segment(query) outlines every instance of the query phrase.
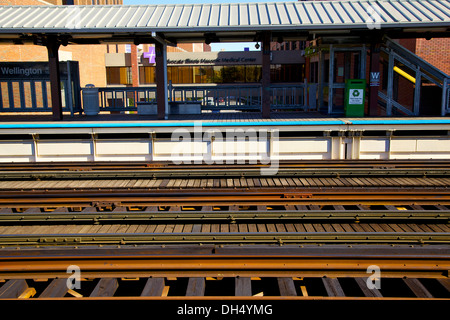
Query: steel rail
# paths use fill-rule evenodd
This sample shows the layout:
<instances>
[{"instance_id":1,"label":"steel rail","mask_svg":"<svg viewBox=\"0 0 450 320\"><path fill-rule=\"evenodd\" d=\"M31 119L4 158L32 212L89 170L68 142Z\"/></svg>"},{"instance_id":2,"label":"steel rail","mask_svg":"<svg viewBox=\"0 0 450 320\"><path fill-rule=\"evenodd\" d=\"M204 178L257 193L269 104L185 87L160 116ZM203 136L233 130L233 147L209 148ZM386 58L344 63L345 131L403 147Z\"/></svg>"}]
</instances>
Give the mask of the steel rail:
<instances>
[{"instance_id":1,"label":"steel rail","mask_svg":"<svg viewBox=\"0 0 450 320\"><path fill-rule=\"evenodd\" d=\"M211 167L211 165L205 163L195 164L175 164L170 161L154 161L150 162L142 161L119 161L115 162L101 161L84 161L82 162L51 162L23 163L0 163L0 171L7 170L35 170L39 167L39 170L53 170L57 169L66 170L95 170L99 169L104 170L136 169L151 170L156 168L172 170L175 169L185 169L198 168L204 166ZM319 167L323 168L330 167L351 167L374 168L404 168L424 166L440 168L450 166L450 160L442 159L394 159L379 160L361 159L356 160L279 160L280 167L300 168L305 167ZM222 169L237 168L248 168L250 164L239 164L214 164L214 167ZM264 167L268 165L259 163L251 164L252 167Z\"/></svg>"},{"instance_id":2,"label":"steel rail","mask_svg":"<svg viewBox=\"0 0 450 320\"><path fill-rule=\"evenodd\" d=\"M172 170L162 170L154 169L150 171L131 170L121 171L102 170L88 171L63 171L59 170L33 171L0 171L0 179L5 180L20 179L89 179L98 178L102 179L111 178L119 178L121 179L130 178L207 178L222 177L227 178L234 177L261 177L261 168L253 168L253 167L238 169L233 168L223 169L212 166L209 168L204 168L200 169L196 168L176 168ZM388 168L303 168L285 168L281 167L276 170L271 177L418 177L431 176L446 177L450 176L450 168L410 168L406 169Z\"/></svg>"},{"instance_id":3,"label":"steel rail","mask_svg":"<svg viewBox=\"0 0 450 320\"><path fill-rule=\"evenodd\" d=\"M144 282L152 283L154 278L165 286L171 286L180 279L197 278L206 281L203 286L209 287L208 280L217 280L247 277L251 282L250 286L258 286L257 282L267 277L278 277L280 296L269 296L273 299L310 299L306 293L311 287L309 280L316 280L314 287L322 282L326 288L328 281L319 278L333 278L331 285L341 288L338 278L352 278L359 283L365 283L368 276L367 269L376 264L382 271L383 282L392 279L421 285L418 279L428 279L427 288L438 294L437 298L429 294L428 299L448 299L448 295L443 296L436 287L431 286L429 280L433 280L435 285L448 286L448 270L450 266L450 254L448 246L384 246L364 245L346 246L342 245L312 246L239 246L185 245L178 246L103 246L42 248L0 249L0 281L7 281L0 290L3 294L0 299L29 298L35 295L39 300L54 297L58 299L66 299L67 287L60 289L54 286L66 286L66 279L72 275L68 268L75 265L79 268L82 284L79 291L72 291L69 295L84 299L93 293L92 280L97 280L96 289L101 282L115 282L119 287L132 280L144 280L133 283L134 293L128 293L128 299L139 299L144 293ZM375 296L379 299L396 299L398 292L388 290L384 286L382 294L364 291L356 299L370 299ZM283 281L292 282L296 280L307 287L302 289L302 296L288 294L282 289ZM190 299L181 292L168 296L161 291L152 299ZM312 299L354 299L355 292L348 297L336 297L327 289L328 298L314 292ZM219 299L234 299L241 294L228 286L229 295ZM410 299L419 300L424 298L423 294L415 292L416 298ZM117 299L113 289L107 299ZM210 296L201 296L199 301L214 298ZM222 287L231 281L217 283ZM263 299L259 297L246 297L247 299ZM84 280L92 285L83 284Z\"/></svg>"},{"instance_id":4,"label":"steel rail","mask_svg":"<svg viewBox=\"0 0 450 320\"><path fill-rule=\"evenodd\" d=\"M287 272L301 274L308 272L309 275L319 272L323 273L332 272L363 273L367 276L367 267L376 264L385 274L390 272L394 274L405 273L425 273L429 274L434 273L438 276L443 276L450 267L449 259L400 259L393 261L389 259L331 259L309 258L280 257L208 257L161 257L145 259L122 259L118 258L96 259L81 259L77 258L71 259L52 260L38 259L19 261L3 261L0 270L0 278L11 278L15 275L19 275L23 278L25 273L36 275L45 273L49 275L67 275L67 267L72 264L78 266L83 272L83 276L88 277L94 272L104 275L113 273L123 275L139 272L141 276L152 275L159 271L158 276L162 272L173 275L173 271L183 271L183 276L198 274L202 272L215 272L215 276L220 275L235 275L248 274L249 272L267 275L283 274Z\"/></svg>"},{"instance_id":5,"label":"steel rail","mask_svg":"<svg viewBox=\"0 0 450 320\"><path fill-rule=\"evenodd\" d=\"M450 233L441 232L327 232L246 232L209 233L194 232L190 233L107 233L76 234L72 233L64 234L44 234L40 235L32 234L0 234L0 245L5 246L69 245L96 245L115 244L119 245L166 244L274 244L282 245L287 244L325 243L332 244L346 243L351 244L429 244L450 244Z\"/></svg>"},{"instance_id":6,"label":"steel rail","mask_svg":"<svg viewBox=\"0 0 450 320\"><path fill-rule=\"evenodd\" d=\"M97 223L152 222L169 222L173 224L196 222L220 222L231 223L251 221L265 221L270 222L277 221L291 221L304 222L319 221L323 223L332 222L355 222L394 223L429 222L450 223L450 210L400 210L396 211L390 210L310 210L306 211L298 210L287 210L259 211L255 210L243 211L165 211L147 212L119 211L115 210L111 212L100 212L96 213L82 212L55 213L51 212L33 213L16 213L0 214L0 225L17 223L24 224L50 224L66 222L71 223L84 223L88 222Z\"/></svg>"},{"instance_id":7,"label":"steel rail","mask_svg":"<svg viewBox=\"0 0 450 320\"><path fill-rule=\"evenodd\" d=\"M361 191L335 189L337 190L322 190L315 192L310 192L299 190L281 190L277 188L273 193L269 190L265 192L245 190L227 190L223 192L218 191L213 193L203 190L181 190L177 191L155 190L117 192L105 190L96 192L75 192L71 190L53 192L49 191L39 192L1 192L0 197L0 208L17 207L33 207L37 206L56 207L113 205L118 206L153 205L168 206L168 205L193 206L246 205L264 204L271 205L330 204L336 205L357 204L380 204L384 205L407 204L450 204L450 190L407 190Z\"/></svg>"},{"instance_id":8,"label":"steel rail","mask_svg":"<svg viewBox=\"0 0 450 320\"><path fill-rule=\"evenodd\" d=\"M362 274L367 277L367 267L376 264L383 270L383 277L403 275L425 275L429 277L445 277L450 267L450 253L448 247L436 246L429 247L355 246L351 248L347 246L312 246L300 247L286 246L278 248L263 246L248 247L196 245L185 245L179 246L149 246L137 248L126 246L119 248L110 246L106 247L47 248L15 250L17 249L0 249L0 279L49 276L68 277L67 270L68 265L78 265L83 273L83 277L90 277L94 275L109 276L168 276L176 274L186 276L207 276L266 275L279 276L287 274L301 276L323 274L357 275Z\"/></svg>"},{"instance_id":9,"label":"steel rail","mask_svg":"<svg viewBox=\"0 0 450 320\"><path fill-rule=\"evenodd\" d=\"M176 165L170 162L149 163L143 162L134 163L126 162L112 163L98 162L76 162L71 164L62 163L0 164L0 179L55 179L60 178L69 179L78 178L82 179L103 178L157 178L236 177L251 177L260 176L261 169L270 167L270 165L256 164L237 164L227 165L215 164L211 165L203 163L192 165L186 164ZM302 177L371 176L450 176L450 161L442 160L384 160L380 161L366 160L328 160L324 161L308 160L300 161L279 161L277 171L274 176L281 177L285 176L296 177Z\"/></svg>"}]
</instances>

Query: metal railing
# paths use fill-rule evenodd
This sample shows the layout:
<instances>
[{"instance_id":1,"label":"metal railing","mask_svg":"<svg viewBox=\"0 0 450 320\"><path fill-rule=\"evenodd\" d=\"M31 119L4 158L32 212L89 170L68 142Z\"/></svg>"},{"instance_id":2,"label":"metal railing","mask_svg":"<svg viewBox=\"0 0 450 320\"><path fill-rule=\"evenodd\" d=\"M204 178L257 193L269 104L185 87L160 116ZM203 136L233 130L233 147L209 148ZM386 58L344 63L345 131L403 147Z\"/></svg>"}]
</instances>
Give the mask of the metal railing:
<instances>
[{"instance_id":1,"label":"metal railing","mask_svg":"<svg viewBox=\"0 0 450 320\"><path fill-rule=\"evenodd\" d=\"M169 95L169 100L173 102L196 102L201 104L202 110L261 110L261 86L173 86Z\"/></svg>"},{"instance_id":2,"label":"metal railing","mask_svg":"<svg viewBox=\"0 0 450 320\"><path fill-rule=\"evenodd\" d=\"M271 110L282 109L306 109L307 103L306 99L308 86L307 86L306 81L304 84L296 85L271 85Z\"/></svg>"},{"instance_id":3,"label":"metal railing","mask_svg":"<svg viewBox=\"0 0 450 320\"><path fill-rule=\"evenodd\" d=\"M444 79L443 87L442 102L442 116L444 116L448 114L450 114L450 80L449 78L445 78L447 79Z\"/></svg>"},{"instance_id":4,"label":"metal railing","mask_svg":"<svg viewBox=\"0 0 450 320\"><path fill-rule=\"evenodd\" d=\"M261 85L239 86L234 85L228 86L203 86L193 85L173 86L169 85L168 92L169 102L194 103L200 103L202 110L246 110L261 111L262 101L262 89ZM137 102L147 102L156 104L156 87L107 87L105 88L98 88L99 96L100 110L105 111L133 111L137 110ZM301 84L277 85L271 85L271 106L272 110L285 109L301 109L305 110L308 104L307 93L313 84L307 84L306 82Z\"/></svg>"},{"instance_id":5,"label":"metal railing","mask_svg":"<svg viewBox=\"0 0 450 320\"><path fill-rule=\"evenodd\" d=\"M101 111L137 111L137 102L147 102L156 103L156 87L104 87L102 88L98 88L99 96L99 105Z\"/></svg>"},{"instance_id":6,"label":"metal railing","mask_svg":"<svg viewBox=\"0 0 450 320\"><path fill-rule=\"evenodd\" d=\"M0 112L52 112L51 100L50 85L50 80L6 80L0 81ZM63 111L68 111L72 113L81 111L79 100L79 93L73 91L68 80L61 80L61 91Z\"/></svg>"},{"instance_id":7,"label":"metal railing","mask_svg":"<svg viewBox=\"0 0 450 320\"><path fill-rule=\"evenodd\" d=\"M386 103L386 112L387 116L391 116L394 111L398 111L402 114L416 116L420 114L421 92L421 85L425 81L442 89L441 115L444 116L450 112L450 77L446 74L420 57L410 51L387 37L385 37L385 46L380 49L387 54L389 58L388 71L388 81L386 93L379 91L378 96L382 99L381 101ZM395 100L393 89L394 77L394 69L396 60L410 70L415 75L412 80L414 81L414 92L413 105L409 107L401 104Z\"/></svg>"}]
</instances>

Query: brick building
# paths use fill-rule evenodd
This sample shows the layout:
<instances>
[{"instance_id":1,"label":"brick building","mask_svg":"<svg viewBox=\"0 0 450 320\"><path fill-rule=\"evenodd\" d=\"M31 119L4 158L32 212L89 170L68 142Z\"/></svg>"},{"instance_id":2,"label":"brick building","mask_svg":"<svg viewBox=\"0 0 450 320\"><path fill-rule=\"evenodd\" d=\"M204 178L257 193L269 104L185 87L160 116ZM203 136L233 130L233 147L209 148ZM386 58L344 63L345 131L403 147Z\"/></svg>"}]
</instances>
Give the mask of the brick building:
<instances>
[{"instance_id":1,"label":"brick building","mask_svg":"<svg viewBox=\"0 0 450 320\"><path fill-rule=\"evenodd\" d=\"M66 46L61 46L59 52L61 61L70 60L79 61L80 71L80 81L82 87L90 83L100 86L106 86L105 63L105 53L113 50L120 52L124 52L124 46L106 45L70 45ZM33 45L0 45L0 61L4 62L27 61L48 61L47 48ZM87 5L110 4L122 4L123 0L29 0L0 0L0 5Z\"/></svg>"},{"instance_id":2,"label":"brick building","mask_svg":"<svg viewBox=\"0 0 450 320\"><path fill-rule=\"evenodd\" d=\"M125 78L130 79L125 81L127 86L139 86L139 77L137 65L137 59L141 56L142 52L147 52L149 45L142 45L138 47L133 44L127 46L111 44L112 45L75 45L61 46L59 50L60 61L70 60L79 61L80 71L80 81L82 88L87 84L93 84L98 87L103 87L107 86L107 67L105 63L105 55L113 53L127 53L131 62L131 69L123 74ZM0 45L0 62L39 61L48 61L47 51L45 47L30 45ZM119 5L123 4L123 0L0 0L0 5ZM211 50L210 46L202 43L184 43L174 47L168 47L168 52L202 52Z\"/></svg>"}]
</instances>

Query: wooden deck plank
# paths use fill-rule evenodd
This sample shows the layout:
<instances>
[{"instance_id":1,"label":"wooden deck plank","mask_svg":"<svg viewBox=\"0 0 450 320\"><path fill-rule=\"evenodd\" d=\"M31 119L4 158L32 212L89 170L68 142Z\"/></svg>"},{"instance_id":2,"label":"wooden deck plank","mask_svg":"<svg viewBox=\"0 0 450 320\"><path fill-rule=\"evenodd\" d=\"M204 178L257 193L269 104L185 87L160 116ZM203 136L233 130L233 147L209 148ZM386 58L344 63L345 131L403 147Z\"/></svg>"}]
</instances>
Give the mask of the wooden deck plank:
<instances>
[{"instance_id":1,"label":"wooden deck plank","mask_svg":"<svg viewBox=\"0 0 450 320\"><path fill-rule=\"evenodd\" d=\"M296 223L295 225L294 223L295 229L296 227L297 232L306 232L306 230L303 224Z\"/></svg>"},{"instance_id":2,"label":"wooden deck plank","mask_svg":"<svg viewBox=\"0 0 450 320\"><path fill-rule=\"evenodd\" d=\"M223 233L228 233L229 231L229 226L230 228L229 224L223 223L221 224L220 225L220 232Z\"/></svg>"},{"instance_id":3,"label":"wooden deck plank","mask_svg":"<svg viewBox=\"0 0 450 320\"><path fill-rule=\"evenodd\" d=\"M201 227L201 232L203 233L207 233L211 232L211 225L209 224L202 224Z\"/></svg>"},{"instance_id":4,"label":"wooden deck plank","mask_svg":"<svg viewBox=\"0 0 450 320\"><path fill-rule=\"evenodd\" d=\"M54 279L40 295L39 298L53 298L64 297L66 293L67 293L69 289L67 285L67 279L63 278L64 279Z\"/></svg>"},{"instance_id":5,"label":"wooden deck plank","mask_svg":"<svg viewBox=\"0 0 450 320\"><path fill-rule=\"evenodd\" d=\"M116 278L102 278L98 283L92 292L90 296L91 297L110 297L114 296L119 284Z\"/></svg>"},{"instance_id":6,"label":"wooden deck plank","mask_svg":"<svg viewBox=\"0 0 450 320\"><path fill-rule=\"evenodd\" d=\"M361 223L358 225L360 225L362 229L366 232L374 232L374 231L370 226L369 224L365 223Z\"/></svg>"},{"instance_id":7,"label":"wooden deck plank","mask_svg":"<svg viewBox=\"0 0 450 320\"><path fill-rule=\"evenodd\" d=\"M153 224L150 224L150 226L149 224L145 230L145 233L154 233L155 229L156 229L157 225Z\"/></svg>"},{"instance_id":8,"label":"wooden deck plank","mask_svg":"<svg viewBox=\"0 0 450 320\"><path fill-rule=\"evenodd\" d=\"M323 224L312 224L312 225L314 228L316 232L325 232L325 230L322 225Z\"/></svg>"},{"instance_id":9,"label":"wooden deck plank","mask_svg":"<svg viewBox=\"0 0 450 320\"><path fill-rule=\"evenodd\" d=\"M163 291L165 284L165 279L163 278L149 278L147 281L145 286L141 294L141 296L162 296Z\"/></svg>"},{"instance_id":10,"label":"wooden deck plank","mask_svg":"<svg viewBox=\"0 0 450 320\"><path fill-rule=\"evenodd\" d=\"M205 282L205 278L201 277L191 277L193 278L189 278L188 284L186 292L186 296L204 296L206 284Z\"/></svg>"},{"instance_id":11,"label":"wooden deck plank","mask_svg":"<svg viewBox=\"0 0 450 320\"><path fill-rule=\"evenodd\" d=\"M329 297L343 297L346 295L345 294L337 278L322 278L322 280L326 290Z\"/></svg>"},{"instance_id":12,"label":"wooden deck plank","mask_svg":"<svg viewBox=\"0 0 450 320\"><path fill-rule=\"evenodd\" d=\"M257 225L258 232L267 232L267 228L265 224L257 224L256 227Z\"/></svg>"},{"instance_id":13,"label":"wooden deck plank","mask_svg":"<svg viewBox=\"0 0 450 320\"><path fill-rule=\"evenodd\" d=\"M379 224L380 227L386 232L393 232L396 231L389 226L391 225L385 224Z\"/></svg>"},{"instance_id":14,"label":"wooden deck plank","mask_svg":"<svg viewBox=\"0 0 450 320\"><path fill-rule=\"evenodd\" d=\"M184 225L182 224L177 224L173 229L173 233L182 233L184 228Z\"/></svg>"},{"instance_id":15,"label":"wooden deck plank","mask_svg":"<svg viewBox=\"0 0 450 320\"><path fill-rule=\"evenodd\" d=\"M433 296L424 286L420 281L419 279L415 278L404 278L403 280L406 284L413 292L418 298L433 298Z\"/></svg>"},{"instance_id":16,"label":"wooden deck plank","mask_svg":"<svg viewBox=\"0 0 450 320\"><path fill-rule=\"evenodd\" d=\"M249 277L239 277L239 276L235 278L235 296L252 296L251 282L251 278Z\"/></svg>"},{"instance_id":17,"label":"wooden deck plank","mask_svg":"<svg viewBox=\"0 0 450 320\"><path fill-rule=\"evenodd\" d=\"M163 232L166 233L172 233L175 227L175 225L173 224L167 224L169 225L165 225L167 226L165 227Z\"/></svg>"},{"instance_id":18,"label":"wooden deck plank","mask_svg":"<svg viewBox=\"0 0 450 320\"><path fill-rule=\"evenodd\" d=\"M285 225L287 232L297 232L295 228L294 224L288 223L289 224L285 224Z\"/></svg>"},{"instance_id":19,"label":"wooden deck plank","mask_svg":"<svg viewBox=\"0 0 450 320\"><path fill-rule=\"evenodd\" d=\"M279 290L280 290L280 295L283 296L297 296L297 293L295 288L293 279L292 278L284 277L281 277L277 278Z\"/></svg>"},{"instance_id":20,"label":"wooden deck plank","mask_svg":"<svg viewBox=\"0 0 450 320\"><path fill-rule=\"evenodd\" d=\"M28 285L26 281L27 280L21 279L17 280L8 280L0 289L0 298L3 299L13 299L17 298L23 294L28 288Z\"/></svg>"},{"instance_id":21,"label":"wooden deck plank","mask_svg":"<svg viewBox=\"0 0 450 320\"><path fill-rule=\"evenodd\" d=\"M160 224L156 226L154 233L163 233L166 226L165 224Z\"/></svg>"},{"instance_id":22,"label":"wooden deck plank","mask_svg":"<svg viewBox=\"0 0 450 320\"><path fill-rule=\"evenodd\" d=\"M383 297L381 293L378 289L374 288L373 289L369 289L367 285L367 279L369 278L364 278L356 277L355 280L362 291L366 297Z\"/></svg>"},{"instance_id":23,"label":"wooden deck plank","mask_svg":"<svg viewBox=\"0 0 450 320\"><path fill-rule=\"evenodd\" d=\"M248 228L247 224L238 224L239 233L240 232L248 232Z\"/></svg>"},{"instance_id":24,"label":"wooden deck plank","mask_svg":"<svg viewBox=\"0 0 450 320\"><path fill-rule=\"evenodd\" d=\"M437 279L440 284L449 292L450 292L450 278L441 278Z\"/></svg>"},{"instance_id":25,"label":"wooden deck plank","mask_svg":"<svg viewBox=\"0 0 450 320\"><path fill-rule=\"evenodd\" d=\"M327 232L335 232L335 230L331 224L322 224L322 226L325 230Z\"/></svg>"},{"instance_id":26,"label":"wooden deck plank","mask_svg":"<svg viewBox=\"0 0 450 320\"><path fill-rule=\"evenodd\" d=\"M312 224L303 224L303 225L306 230L306 232L316 232Z\"/></svg>"}]
</instances>

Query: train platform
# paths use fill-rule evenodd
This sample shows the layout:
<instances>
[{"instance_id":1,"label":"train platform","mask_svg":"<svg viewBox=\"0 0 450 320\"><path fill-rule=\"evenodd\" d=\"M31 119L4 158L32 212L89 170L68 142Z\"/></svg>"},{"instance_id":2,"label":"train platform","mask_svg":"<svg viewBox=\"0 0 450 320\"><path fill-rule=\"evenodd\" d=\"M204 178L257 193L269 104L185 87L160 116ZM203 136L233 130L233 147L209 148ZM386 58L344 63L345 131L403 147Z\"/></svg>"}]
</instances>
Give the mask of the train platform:
<instances>
[{"instance_id":1,"label":"train platform","mask_svg":"<svg viewBox=\"0 0 450 320\"><path fill-rule=\"evenodd\" d=\"M18 121L23 117L19 115L2 118L0 122L0 162L82 161L209 161L213 163L220 161L265 161L294 160L417 159L450 159L450 117L378 118L349 118L324 116L318 113L280 113L269 119L263 119L259 113L208 113L194 116L175 116L165 120L158 120L154 117L134 114L102 114L92 117L80 116L57 122L46 120L42 116L30 117L28 121Z\"/></svg>"},{"instance_id":2,"label":"train platform","mask_svg":"<svg viewBox=\"0 0 450 320\"><path fill-rule=\"evenodd\" d=\"M260 112L224 112L216 113L210 112L197 115L170 115L167 120L158 120L156 115L139 115L135 113L126 114L122 113L114 114L103 112L95 116L77 115L65 117L63 121L57 122L53 121L51 113L40 113L8 113L0 115L0 129L15 128L64 128L89 127L141 127L145 126L166 127L189 126L193 123L200 122L205 126L220 126L225 123L230 126L269 126L274 125L285 126L320 125L324 124L335 125L394 125L398 124L405 125L443 125L450 124L450 117L365 117L351 118L340 116L327 115L317 112L273 112L270 118L263 118Z\"/></svg>"}]
</instances>

